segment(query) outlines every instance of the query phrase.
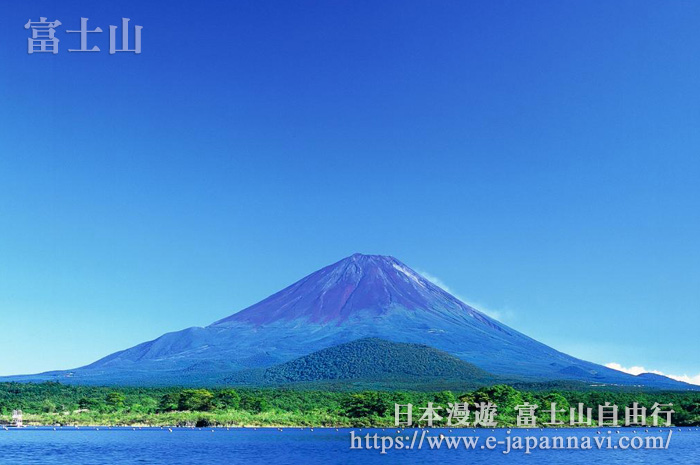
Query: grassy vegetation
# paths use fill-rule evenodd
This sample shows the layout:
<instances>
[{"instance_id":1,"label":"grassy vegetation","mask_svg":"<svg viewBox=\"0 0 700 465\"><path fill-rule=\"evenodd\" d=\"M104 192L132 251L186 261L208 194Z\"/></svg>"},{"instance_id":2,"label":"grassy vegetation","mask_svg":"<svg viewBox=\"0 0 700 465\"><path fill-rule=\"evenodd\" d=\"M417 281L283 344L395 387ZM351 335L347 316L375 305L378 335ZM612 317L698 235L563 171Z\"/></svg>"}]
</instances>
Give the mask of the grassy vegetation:
<instances>
[{"instance_id":1,"label":"grassy vegetation","mask_svg":"<svg viewBox=\"0 0 700 465\"><path fill-rule=\"evenodd\" d=\"M312 390L270 389L194 389L172 388L127 388L72 386L55 383L30 384L2 383L0 387L0 421L9 422L12 409L23 409L26 424L45 425L166 426L380 426L392 426L394 421L394 403L414 404L414 421L420 416L419 408L426 406L429 401L446 408L450 402L492 402L498 405L498 426L513 426L517 423L515 406L527 402L540 406L538 417L540 424L550 420L550 414L545 412L553 401L567 412L557 415L564 423L568 423L568 408L582 403L593 408L593 417L597 420L597 406L608 402L619 406L621 422L624 417L624 407L636 402L649 408L655 403L673 403L673 422L680 426L700 425L700 392L653 392L582 390L519 390L507 385L498 385L467 392L441 391L437 392L381 391L347 392ZM441 414L447 416L444 409Z\"/></svg>"}]
</instances>

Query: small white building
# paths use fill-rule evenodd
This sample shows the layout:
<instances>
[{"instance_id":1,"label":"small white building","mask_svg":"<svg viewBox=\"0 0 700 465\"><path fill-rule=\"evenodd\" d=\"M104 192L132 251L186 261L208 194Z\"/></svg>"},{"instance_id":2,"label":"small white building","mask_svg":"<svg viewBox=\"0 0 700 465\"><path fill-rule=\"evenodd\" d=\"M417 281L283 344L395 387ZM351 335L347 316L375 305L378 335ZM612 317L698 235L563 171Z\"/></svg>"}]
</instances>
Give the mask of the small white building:
<instances>
[{"instance_id":1,"label":"small white building","mask_svg":"<svg viewBox=\"0 0 700 465\"><path fill-rule=\"evenodd\" d=\"M23 414L22 410L13 410L12 417L12 421L11 426L16 427L22 427L23 425Z\"/></svg>"}]
</instances>

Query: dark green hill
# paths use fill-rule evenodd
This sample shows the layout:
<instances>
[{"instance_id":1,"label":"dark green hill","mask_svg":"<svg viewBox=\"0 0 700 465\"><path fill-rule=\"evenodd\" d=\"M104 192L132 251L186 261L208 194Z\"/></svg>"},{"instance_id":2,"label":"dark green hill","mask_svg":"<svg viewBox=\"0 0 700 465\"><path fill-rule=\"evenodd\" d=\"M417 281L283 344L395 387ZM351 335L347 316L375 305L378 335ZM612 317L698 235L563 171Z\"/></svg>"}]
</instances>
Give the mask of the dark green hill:
<instances>
[{"instance_id":1,"label":"dark green hill","mask_svg":"<svg viewBox=\"0 0 700 465\"><path fill-rule=\"evenodd\" d=\"M440 350L424 345L392 342L376 338L365 338L318 351L285 363L266 369L262 375L265 383L275 384L340 380L355 381L395 381L414 382L430 380L449 380L465 382L486 381L494 378L491 374Z\"/></svg>"}]
</instances>

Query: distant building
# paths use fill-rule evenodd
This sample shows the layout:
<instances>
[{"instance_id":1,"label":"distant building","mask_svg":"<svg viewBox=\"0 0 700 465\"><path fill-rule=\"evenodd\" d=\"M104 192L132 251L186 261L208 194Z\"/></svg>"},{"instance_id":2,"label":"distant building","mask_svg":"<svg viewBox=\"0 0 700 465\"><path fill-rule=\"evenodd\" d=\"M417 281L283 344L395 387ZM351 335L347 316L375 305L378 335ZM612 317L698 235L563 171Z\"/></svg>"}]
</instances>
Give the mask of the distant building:
<instances>
[{"instance_id":1,"label":"distant building","mask_svg":"<svg viewBox=\"0 0 700 465\"><path fill-rule=\"evenodd\" d=\"M22 410L13 410L12 417L12 421L11 426L16 427L22 427L23 425L23 414Z\"/></svg>"}]
</instances>

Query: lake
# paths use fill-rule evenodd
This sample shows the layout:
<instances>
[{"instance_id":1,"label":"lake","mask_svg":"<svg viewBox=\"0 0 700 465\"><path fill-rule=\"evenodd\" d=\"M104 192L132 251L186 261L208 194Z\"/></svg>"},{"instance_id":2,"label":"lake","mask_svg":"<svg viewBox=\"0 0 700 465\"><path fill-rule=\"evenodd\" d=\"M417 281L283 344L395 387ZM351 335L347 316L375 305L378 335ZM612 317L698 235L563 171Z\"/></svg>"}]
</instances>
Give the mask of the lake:
<instances>
[{"instance_id":1,"label":"lake","mask_svg":"<svg viewBox=\"0 0 700 465\"><path fill-rule=\"evenodd\" d=\"M366 445L366 434L389 437L384 442L396 444L399 436L407 446L415 436L419 442L423 430L365 429L316 429L284 428L281 432L273 428L231 428L176 429L146 428L141 429L123 428L37 428L0 430L0 464L62 464L81 465L104 464L162 464L166 465L210 463L277 464L359 464L363 465L419 463L423 464L468 463L474 464L537 463L576 465L598 461L608 464L633 464L700 463L700 431L696 428L673 428L668 450L596 449L594 442L592 450L534 450L527 456L523 450L513 450L508 454L503 453L506 441L514 442L530 436L532 441L554 440L554 436L575 436L580 442L585 437L607 441L610 436L610 444L617 445L622 437L627 445L630 441L643 444L647 437L658 436L667 439L669 429L641 428L608 429L522 430L454 430L434 429L426 433L423 448L419 450L389 450L384 455L378 450L350 449L351 430L356 436L355 444ZM465 450L461 442L458 449L449 450L443 441L440 450L429 448L429 436L438 441L440 433L449 436L477 436L481 445L492 435L494 450L482 449L478 444L475 450ZM374 446L373 439L370 435L370 445Z\"/></svg>"}]
</instances>

